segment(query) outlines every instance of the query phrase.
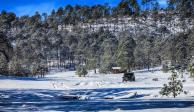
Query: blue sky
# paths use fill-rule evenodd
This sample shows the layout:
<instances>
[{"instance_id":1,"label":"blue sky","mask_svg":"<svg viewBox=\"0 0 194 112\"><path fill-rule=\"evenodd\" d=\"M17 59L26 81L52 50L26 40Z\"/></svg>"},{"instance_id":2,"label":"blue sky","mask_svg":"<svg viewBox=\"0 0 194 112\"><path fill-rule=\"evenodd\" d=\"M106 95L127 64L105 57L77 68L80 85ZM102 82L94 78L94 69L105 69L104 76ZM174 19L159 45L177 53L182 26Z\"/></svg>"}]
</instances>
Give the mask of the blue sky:
<instances>
[{"instance_id":1,"label":"blue sky","mask_svg":"<svg viewBox=\"0 0 194 112\"><path fill-rule=\"evenodd\" d=\"M45 12L49 13L53 10L51 9L57 9L57 8L66 6L67 4L76 5L76 4L83 5L91 5L100 4L109 3L110 6L114 6L118 4L121 1L119 0L0 0L0 11L5 10L10 12L11 11L15 13L19 16L24 15L32 15L37 11L39 11L41 13ZM161 5L164 6L166 5L166 1L168 0L158 0Z\"/></svg>"}]
</instances>

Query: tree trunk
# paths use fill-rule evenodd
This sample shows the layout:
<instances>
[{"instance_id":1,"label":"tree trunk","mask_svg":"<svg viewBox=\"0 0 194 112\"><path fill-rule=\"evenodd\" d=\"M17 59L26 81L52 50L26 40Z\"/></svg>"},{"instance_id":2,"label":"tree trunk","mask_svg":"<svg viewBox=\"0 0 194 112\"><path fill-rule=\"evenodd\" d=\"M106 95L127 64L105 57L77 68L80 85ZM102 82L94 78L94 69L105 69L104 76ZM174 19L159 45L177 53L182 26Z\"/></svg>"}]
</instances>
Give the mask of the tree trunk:
<instances>
[{"instance_id":1,"label":"tree trunk","mask_svg":"<svg viewBox=\"0 0 194 112\"><path fill-rule=\"evenodd\" d=\"M96 71L96 67L94 70L95 75L97 72Z\"/></svg>"},{"instance_id":2,"label":"tree trunk","mask_svg":"<svg viewBox=\"0 0 194 112\"><path fill-rule=\"evenodd\" d=\"M150 53L148 51L148 57L147 68L149 72L150 69Z\"/></svg>"}]
</instances>

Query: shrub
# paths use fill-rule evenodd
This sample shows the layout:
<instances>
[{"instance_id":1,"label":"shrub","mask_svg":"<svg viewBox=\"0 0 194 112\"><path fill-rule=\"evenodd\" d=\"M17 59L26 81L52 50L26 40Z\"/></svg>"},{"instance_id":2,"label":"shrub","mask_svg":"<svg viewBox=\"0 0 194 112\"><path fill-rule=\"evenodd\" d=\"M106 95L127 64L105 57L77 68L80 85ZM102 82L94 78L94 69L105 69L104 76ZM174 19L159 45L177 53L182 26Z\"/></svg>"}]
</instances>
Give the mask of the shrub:
<instances>
[{"instance_id":1,"label":"shrub","mask_svg":"<svg viewBox=\"0 0 194 112\"><path fill-rule=\"evenodd\" d=\"M99 69L99 73L101 73L105 74L109 73L109 69L106 67L102 67Z\"/></svg>"},{"instance_id":2,"label":"shrub","mask_svg":"<svg viewBox=\"0 0 194 112\"><path fill-rule=\"evenodd\" d=\"M113 63L107 63L109 64L105 64L100 67L99 72L102 73L107 74L111 72L113 66L117 66Z\"/></svg>"},{"instance_id":3,"label":"shrub","mask_svg":"<svg viewBox=\"0 0 194 112\"><path fill-rule=\"evenodd\" d=\"M84 77L88 74L87 70L85 66L79 66L76 71L76 75L78 75L80 77L84 76Z\"/></svg>"},{"instance_id":4,"label":"shrub","mask_svg":"<svg viewBox=\"0 0 194 112\"><path fill-rule=\"evenodd\" d=\"M188 70L190 74L190 77L194 77L194 66L190 65L189 66L189 70Z\"/></svg>"}]
</instances>

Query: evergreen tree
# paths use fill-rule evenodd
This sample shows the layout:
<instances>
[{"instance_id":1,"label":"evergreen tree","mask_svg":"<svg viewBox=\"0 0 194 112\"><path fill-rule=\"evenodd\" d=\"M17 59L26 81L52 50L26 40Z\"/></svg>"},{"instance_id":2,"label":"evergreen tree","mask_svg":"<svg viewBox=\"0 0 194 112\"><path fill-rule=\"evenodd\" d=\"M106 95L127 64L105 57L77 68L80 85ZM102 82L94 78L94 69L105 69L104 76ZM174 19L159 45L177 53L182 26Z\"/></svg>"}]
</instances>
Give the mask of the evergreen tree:
<instances>
[{"instance_id":1,"label":"evergreen tree","mask_svg":"<svg viewBox=\"0 0 194 112\"><path fill-rule=\"evenodd\" d=\"M190 51L189 50L188 39L188 35L183 33L181 33L175 36L170 39L171 40L170 44L172 45L171 48L171 53L170 53L172 57L171 56L171 60L173 60L173 64L178 64L182 66L180 67L186 67L188 64L188 58L189 58L188 56L189 52L192 52Z\"/></svg>"},{"instance_id":2,"label":"evergreen tree","mask_svg":"<svg viewBox=\"0 0 194 112\"><path fill-rule=\"evenodd\" d=\"M190 74L190 77L194 77L194 55L191 59L189 66L189 69L188 70Z\"/></svg>"},{"instance_id":3,"label":"evergreen tree","mask_svg":"<svg viewBox=\"0 0 194 112\"><path fill-rule=\"evenodd\" d=\"M178 13L182 20L183 19L186 17L187 18L192 16L194 8L193 6L194 2L193 0L168 0L169 7L172 9L175 9Z\"/></svg>"},{"instance_id":4,"label":"evergreen tree","mask_svg":"<svg viewBox=\"0 0 194 112\"><path fill-rule=\"evenodd\" d=\"M151 55L153 51L154 43L154 37L148 37L146 40L147 53L146 51L147 55L147 67L149 71L151 64L151 60L152 56L151 58L152 55Z\"/></svg>"},{"instance_id":5,"label":"evergreen tree","mask_svg":"<svg viewBox=\"0 0 194 112\"><path fill-rule=\"evenodd\" d=\"M88 74L87 70L85 66L79 66L76 71L76 73L79 77L84 76L84 77Z\"/></svg>"},{"instance_id":6,"label":"evergreen tree","mask_svg":"<svg viewBox=\"0 0 194 112\"><path fill-rule=\"evenodd\" d=\"M103 43L102 45L103 47L103 54L101 58L101 63L100 72L105 73L109 73L111 70L114 65L115 67L116 62L115 61L115 52L117 48L117 44L118 42L116 38L111 33L107 31L105 31L103 35L100 35L105 37L106 37L106 38Z\"/></svg>"},{"instance_id":7,"label":"evergreen tree","mask_svg":"<svg viewBox=\"0 0 194 112\"><path fill-rule=\"evenodd\" d=\"M119 3L118 8L118 9L122 17L123 16L128 15L128 16L134 14L138 15L138 14L140 10L139 6L136 0L123 0Z\"/></svg>"},{"instance_id":8,"label":"evergreen tree","mask_svg":"<svg viewBox=\"0 0 194 112\"><path fill-rule=\"evenodd\" d=\"M172 71L172 74L170 78L169 77L170 82L168 84L164 84L164 87L161 89L160 94L163 95L167 96L172 95L174 98L182 92L183 92L183 86L181 80L176 79L178 78L178 74L174 71Z\"/></svg>"},{"instance_id":9,"label":"evergreen tree","mask_svg":"<svg viewBox=\"0 0 194 112\"><path fill-rule=\"evenodd\" d=\"M136 46L135 40L134 42L133 38L129 37L121 37L121 39L119 43L116 55L117 55L116 58L117 56L117 61L118 67L119 65L122 69L127 70L129 70L129 72L134 64L134 59L135 59L134 55L134 51Z\"/></svg>"},{"instance_id":10,"label":"evergreen tree","mask_svg":"<svg viewBox=\"0 0 194 112\"><path fill-rule=\"evenodd\" d=\"M5 58L6 62L8 63L10 60L12 56L13 49L11 44L7 38L7 37L4 33L0 32L0 53L2 53Z\"/></svg>"}]
</instances>

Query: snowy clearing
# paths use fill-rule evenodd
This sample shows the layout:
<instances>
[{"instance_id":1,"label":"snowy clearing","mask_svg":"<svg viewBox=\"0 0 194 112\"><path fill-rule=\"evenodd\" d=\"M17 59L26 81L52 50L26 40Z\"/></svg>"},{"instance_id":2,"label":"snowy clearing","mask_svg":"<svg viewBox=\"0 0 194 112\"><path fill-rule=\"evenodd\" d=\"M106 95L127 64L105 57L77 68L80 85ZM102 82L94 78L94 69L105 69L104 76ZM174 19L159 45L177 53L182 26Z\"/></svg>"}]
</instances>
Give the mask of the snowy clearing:
<instances>
[{"instance_id":1,"label":"snowy clearing","mask_svg":"<svg viewBox=\"0 0 194 112\"><path fill-rule=\"evenodd\" d=\"M14 110L23 111L128 111L126 110L135 111L154 111L158 112L162 111L166 111L179 112L194 112L194 82L192 78L189 78L188 74L185 74L183 80L187 82L183 82L184 90L187 94L182 93L181 95L176 98L168 97L159 95L159 92L164 83L167 83L170 73L164 73L159 70L149 72L145 70L141 71L135 71L136 81L134 82L122 82L122 74L95 74L91 71L87 77L79 77L75 75L75 72L69 72L53 73L48 75L44 78L19 78L9 77L9 78L1 76L0 79L0 94L1 98L0 101L0 105L1 111L16 111ZM71 97L76 99L73 100L68 100L66 96ZM153 80L154 78L158 78L158 82ZM77 97L80 100L76 100Z\"/></svg>"}]
</instances>

